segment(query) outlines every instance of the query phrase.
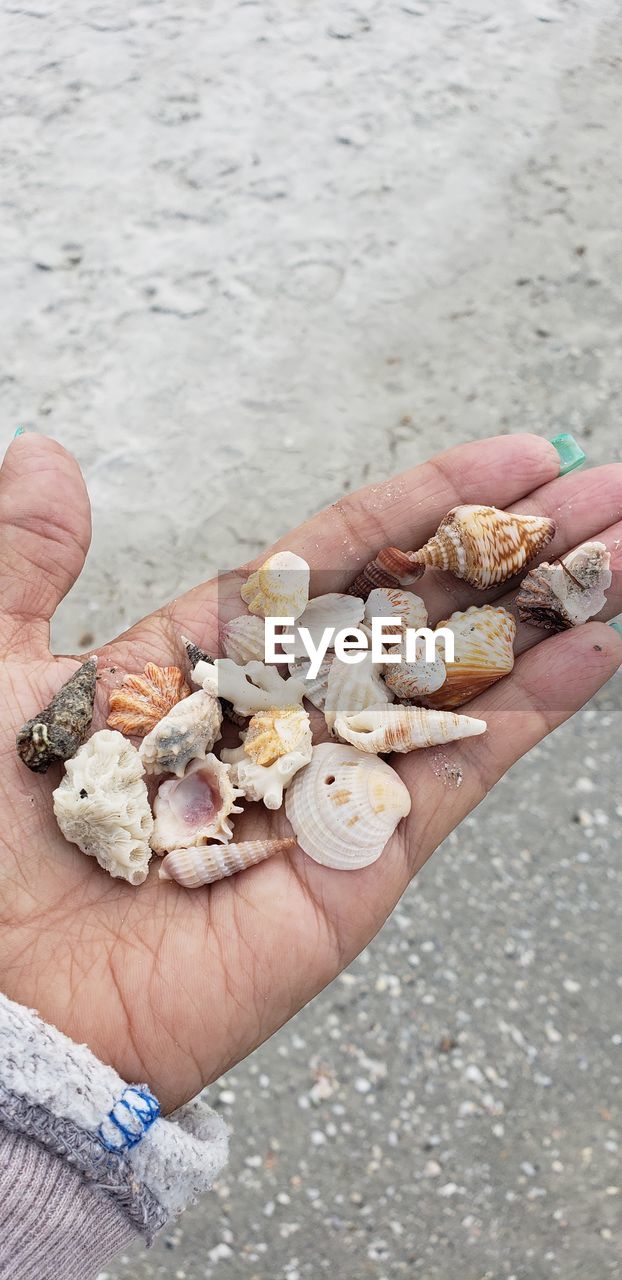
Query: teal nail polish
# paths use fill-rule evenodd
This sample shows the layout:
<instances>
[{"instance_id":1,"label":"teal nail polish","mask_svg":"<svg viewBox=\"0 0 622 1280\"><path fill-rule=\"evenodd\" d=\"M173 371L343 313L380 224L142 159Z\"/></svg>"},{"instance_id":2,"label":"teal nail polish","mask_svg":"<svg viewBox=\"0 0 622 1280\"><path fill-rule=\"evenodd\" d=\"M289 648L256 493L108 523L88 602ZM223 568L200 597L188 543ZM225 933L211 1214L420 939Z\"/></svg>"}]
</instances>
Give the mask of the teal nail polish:
<instances>
[{"instance_id":1,"label":"teal nail polish","mask_svg":"<svg viewBox=\"0 0 622 1280\"><path fill-rule=\"evenodd\" d=\"M14 438L15 438L24 434L25 434L25 428L22 426L18 426L14 433Z\"/></svg>"},{"instance_id":2,"label":"teal nail polish","mask_svg":"<svg viewBox=\"0 0 622 1280\"><path fill-rule=\"evenodd\" d=\"M610 621L609 625L620 634L622 635L622 620L615 620L611 622Z\"/></svg>"},{"instance_id":3,"label":"teal nail polish","mask_svg":"<svg viewBox=\"0 0 622 1280\"><path fill-rule=\"evenodd\" d=\"M563 476L582 466L586 460L586 455L581 447L570 433L562 433L550 440L560 457L560 476Z\"/></svg>"}]
</instances>

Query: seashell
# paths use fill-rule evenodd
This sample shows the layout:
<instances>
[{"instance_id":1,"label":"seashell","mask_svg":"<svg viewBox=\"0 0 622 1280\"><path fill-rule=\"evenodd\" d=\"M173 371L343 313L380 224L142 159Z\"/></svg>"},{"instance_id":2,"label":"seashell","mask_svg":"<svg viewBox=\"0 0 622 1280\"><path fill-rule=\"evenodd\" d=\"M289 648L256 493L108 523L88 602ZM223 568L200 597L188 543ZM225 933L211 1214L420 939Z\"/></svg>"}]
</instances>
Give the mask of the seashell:
<instances>
[{"instance_id":1,"label":"seashell","mask_svg":"<svg viewBox=\"0 0 622 1280\"><path fill-rule=\"evenodd\" d=\"M377 860L401 819L410 812L411 800L407 788L392 768L385 762L356 750L352 746L333 743L324 743L315 747L310 764L295 777L286 795L285 808L299 845L313 860L325 866L345 870L361 869Z\"/></svg>"},{"instance_id":2,"label":"seashell","mask_svg":"<svg viewBox=\"0 0 622 1280\"><path fill-rule=\"evenodd\" d=\"M375 558L369 562L357 576L348 589L349 594L367 599L372 590L379 588L395 589L406 586L420 578L424 571L423 566L413 565L410 554L393 547L382 549Z\"/></svg>"},{"instance_id":3,"label":"seashell","mask_svg":"<svg viewBox=\"0 0 622 1280\"><path fill-rule=\"evenodd\" d=\"M336 661L332 664L329 672L324 713L328 729L332 734L337 716L347 716L358 712L372 705L376 705L393 700L393 695L382 680L377 667L373 662L371 652L367 651L361 662L354 664Z\"/></svg>"},{"instance_id":4,"label":"seashell","mask_svg":"<svg viewBox=\"0 0 622 1280\"><path fill-rule=\"evenodd\" d=\"M211 663L215 661L214 657L210 655L186 637L182 635L180 638L184 646L191 670L200 662L204 662Z\"/></svg>"},{"instance_id":5,"label":"seashell","mask_svg":"<svg viewBox=\"0 0 622 1280\"><path fill-rule=\"evenodd\" d=\"M415 749L429 747L485 733L487 726L485 721L450 712L429 710L417 706L386 706L371 707L355 715L338 717L335 724L336 731L340 737L362 751L372 753L409 752Z\"/></svg>"},{"instance_id":6,"label":"seashell","mask_svg":"<svg viewBox=\"0 0 622 1280\"><path fill-rule=\"evenodd\" d=\"M310 574L309 566L305 560L291 552L285 551L271 555L260 568L249 576L240 593L250 612L265 617L290 617L296 619L303 613L308 603Z\"/></svg>"},{"instance_id":7,"label":"seashell","mask_svg":"<svg viewBox=\"0 0 622 1280\"><path fill-rule=\"evenodd\" d=\"M226 656L241 665L254 660L265 661L265 622L263 618L249 615L242 615L233 619L225 625L222 631L222 647Z\"/></svg>"},{"instance_id":8,"label":"seashell","mask_svg":"<svg viewBox=\"0 0 622 1280\"><path fill-rule=\"evenodd\" d=\"M235 712L243 716L252 716L257 712L277 706L284 707L302 703L304 688L302 681L294 677L282 679L276 668L257 661L238 666L230 659L217 659L212 663L199 662L192 672L192 680L214 696L227 699L233 706Z\"/></svg>"},{"instance_id":9,"label":"seashell","mask_svg":"<svg viewBox=\"0 0 622 1280\"><path fill-rule=\"evenodd\" d=\"M129 735L146 736L172 707L191 693L180 670L176 666L162 667L147 662L142 675L127 674L120 688L110 694L110 713L107 720L108 726Z\"/></svg>"},{"instance_id":10,"label":"seashell","mask_svg":"<svg viewBox=\"0 0 622 1280\"><path fill-rule=\"evenodd\" d=\"M289 852L297 844L294 838L286 838L232 843L225 845L204 845L174 850L165 856L160 866L159 879L174 881L186 888L196 888L216 882L244 870L278 854Z\"/></svg>"},{"instance_id":11,"label":"seashell","mask_svg":"<svg viewBox=\"0 0 622 1280\"><path fill-rule=\"evenodd\" d=\"M118 732L104 729L95 733L66 764L66 772L60 784L53 793L53 807L58 824L65 837L98 862L113 878L123 878L134 886L146 880L151 853L149 842L154 827L146 786L143 778L144 770L137 749Z\"/></svg>"},{"instance_id":12,"label":"seashell","mask_svg":"<svg viewBox=\"0 0 622 1280\"><path fill-rule=\"evenodd\" d=\"M507 513L492 507L480 505L461 505L454 508L442 521L435 535L419 550L409 554L411 565L446 570L475 587L484 588L504 582L518 572L541 551L554 536L556 526L553 520L546 517Z\"/></svg>"},{"instance_id":13,"label":"seashell","mask_svg":"<svg viewBox=\"0 0 622 1280\"><path fill-rule=\"evenodd\" d=\"M283 802L283 794L293 778L311 759L313 749L310 734L300 750L292 751L276 759L271 765L265 766L256 763L247 755L243 745L235 749L224 749L221 754L223 761L230 765L232 780L235 786L241 789L246 799L253 801L263 801L265 807L271 810L278 810Z\"/></svg>"},{"instance_id":14,"label":"seashell","mask_svg":"<svg viewBox=\"0 0 622 1280\"><path fill-rule=\"evenodd\" d=\"M72 758L85 740L92 721L96 684L97 656L93 656L83 663L54 696L46 708L21 727L16 738L17 753L31 771L43 773L54 763Z\"/></svg>"},{"instance_id":15,"label":"seashell","mask_svg":"<svg viewBox=\"0 0 622 1280\"><path fill-rule=\"evenodd\" d=\"M438 627L449 628L455 636L454 663L446 662L446 680L440 688L425 699L429 707L450 710L470 700L499 679L511 672L514 664L513 642L516 630L515 620L504 608L487 606L472 606L463 612L457 611L449 619L439 623ZM444 641L440 637L436 649L444 655Z\"/></svg>"},{"instance_id":16,"label":"seashell","mask_svg":"<svg viewBox=\"0 0 622 1280\"><path fill-rule=\"evenodd\" d=\"M558 632L582 624L599 613L606 603L606 591L611 585L610 554L603 542L594 541L585 543L554 563L544 563L530 571L521 585L516 602L521 619L534 625Z\"/></svg>"},{"instance_id":17,"label":"seashell","mask_svg":"<svg viewBox=\"0 0 622 1280\"><path fill-rule=\"evenodd\" d=\"M415 641L416 660L412 662L405 661L405 647L403 646L397 651L401 659L400 663L387 663L383 670L383 676L386 684L396 697L410 699L420 698L437 690L443 685L446 679L446 669L442 654L435 648L435 659L429 663L426 659L426 640L422 637Z\"/></svg>"},{"instance_id":18,"label":"seashell","mask_svg":"<svg viewBox=\"0 0 622 1280\"><path fill-rule=\"evenodd\" d=\"M351 595L333 592L318 596L310 600L302 615L297 620L294 646L287 649L294 659L306 657L308 652L299 634L300 628L308 629L314 646L319 646L326 628L333 628L335 633L357 627L364 617L364 601Z\"/></svg>"},{"instance_id":19,"label":"seashell","mask_svg":"<svg viewBox=\"0 0 622 1280\"><path fill-rule=\"evenodd\" d=\"M288 667L291 675L304 682L304 698L320 710L324 710L329 671L335 659L335 655L331 653L321 663L317 675L313 678L309 678L311 663L310 659L297 659L289 662Z\"/></svg>"},{"instance_id":20,"label":"seashell","mask_svg":"<svg viewBox=\"0 0 622 1280\"><path fill-rule=\"evenodd\" d=\"M401 627L402 635L407 628L416 629L427 626L428 616L426 606L420 597L404 589L383 587L374 589L369 595L365 605L365 619L370 626L373 618L401 619Z\"/></svg>"},{"instance_id":21,"label":"seashell","mask_svg":"<svg viewBox=\"0 0 622 1280\"><path fill-rule=\"evenodd\" d=\"M272 707L253 716L244 737L244 749L246 754L253 762L262 766L269 766L277 760L293 751L303 751L311 746L311 728L308 714L300 704L286 707Z\"/></svg>"},{"instance_id":22,"label":"seashell","mask_svg":"<svg viewBox=\"0 0 622 1280\"><path fill-rule=\"evenodd\" d=\"M232 784L229 766L210 754L203 759L192 760L182 778L167 780L161 784L154 799L154 823L150 846L157 853L193 846L215 840L225 843L231 839L232 831L229 816L243 812L234 802L243 793Z\"/></svg>"},{"instance_id":23,"label":"seashell","mask_svg":"<svg viewBox=\"0 0 622 1280\"><path fill-rule=\"evenodd\" d=\"M221 735L222 712L217 698L203 690L199 690L176 704L144 739L140 747L140 757L147 774L173 773L179 778L185 771L190 761L204 758Z\"/></svg>"}]
</instances>

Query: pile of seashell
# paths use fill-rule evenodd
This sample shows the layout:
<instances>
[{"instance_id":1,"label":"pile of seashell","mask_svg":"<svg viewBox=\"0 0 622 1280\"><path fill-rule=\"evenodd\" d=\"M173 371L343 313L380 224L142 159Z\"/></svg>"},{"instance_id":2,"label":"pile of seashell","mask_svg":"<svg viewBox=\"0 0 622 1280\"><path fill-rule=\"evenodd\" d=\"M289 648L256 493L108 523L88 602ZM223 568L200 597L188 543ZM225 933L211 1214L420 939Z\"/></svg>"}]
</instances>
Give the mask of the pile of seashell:
<instances>
[{"instance_id":1,"label":"pile of seashell","mask_svg":"<svg viewBox=\"0 0 622 1280\"><path fill-rule=\"evenodd\" d=\"M457 611L439 625L454 635L454 661L448 661L441 641L432 662L418 645L406 662L406 632L428 626L425 602L406 588L429 566L444 569L479 589L502 583L521 570L554 537L555 524L545 517L512 515L486 506L459 506L447 515L433 538L415 553L386 548L359 574L348 594L331 593L309 600L309 565L289 551L271 556L240 589L248 611L226 623L221 636L224 657L212 658L182 636L193 692L180 668L147 664L142 674L128 674L110 697L108 726L86 740L93 714L97 658L89 658L41 713L19 731L16 748L23 762L38 773L63 760L66 772L53 794L54 812L63 834L111 874L137 885L146 880L152 852L162 857L160 877L192 889L221 879L298 846L315 862L347 871L374 863L412 804L406 785L382 755L407 752L485 733L485 721L458 714L456 709L513 670L516 621L506 608L486 604ZM555 631L580 624L601 610L611 578L608 553L602 543L591 542L556 562L535 567L523 581L516 602L520 618ZM367 651L356 664L343 662L328 649L312 679L307 651L294 640L287 679L265 662L266 618L291 618L317 637L328 627L368 631L375 617L392 623L378 664ZM284 806L295 837L233 842L233 818L242 812L242 802L259 802L272 812ZM331 740L315 743L305 700L322 713ZM223 715L238 728L239 745L213 752L222 735ZM151 806L145 776L159 780Z\"/></svg>"}]
</instances>

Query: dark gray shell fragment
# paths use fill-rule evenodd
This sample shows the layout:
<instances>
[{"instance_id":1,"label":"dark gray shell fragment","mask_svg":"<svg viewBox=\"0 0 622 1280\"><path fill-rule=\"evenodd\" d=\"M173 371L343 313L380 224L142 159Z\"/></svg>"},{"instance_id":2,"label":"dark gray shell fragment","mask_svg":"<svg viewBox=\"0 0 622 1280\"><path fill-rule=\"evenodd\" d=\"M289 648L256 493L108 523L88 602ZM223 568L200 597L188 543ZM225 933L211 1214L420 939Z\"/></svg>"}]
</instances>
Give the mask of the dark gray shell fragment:
<instances>
[{"instance_id":1,"label":"dark gray shell fragment","mask_svg":"<svg viewBox=\"0 0 622 1280\"><path fill-rule=\"evenodd\" d=\"M16 742L17 753L28 768L35 772L44 773L52 764L70 759L85 741L92 721L96 684L97 657L93 656L87 660L59 690L46 708L22 726L17 735Z\"/></svg>"}]
</instances>

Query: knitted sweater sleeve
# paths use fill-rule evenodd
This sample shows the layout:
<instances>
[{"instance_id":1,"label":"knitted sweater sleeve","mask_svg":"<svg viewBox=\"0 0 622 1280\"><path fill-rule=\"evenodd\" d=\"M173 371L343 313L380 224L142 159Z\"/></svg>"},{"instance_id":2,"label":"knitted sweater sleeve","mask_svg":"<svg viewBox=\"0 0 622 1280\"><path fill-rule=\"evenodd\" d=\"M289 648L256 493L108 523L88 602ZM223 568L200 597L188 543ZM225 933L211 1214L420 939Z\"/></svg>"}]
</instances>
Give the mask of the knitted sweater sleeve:
<instances>
[{"instance_id":1,"label":"knitted sweater sleeve","mask_svg":"<svg viewBox=\"0 0 622 1280\"><path fill-rule=\"evenodd\" d=\"M158 1102L145 1084L128 1084L83 1046L76 1045L34 1013L0 995L0 1276L9 1280L44 1280L61 1275L68 1280L89 1280L121 1248L141 1237L148 1242L167 1220L208 1189L226 1162L228 1138L225 1124L202 1100L193 1101L165 1120L160 1115Z\"/></svg>"}]
</instances>

